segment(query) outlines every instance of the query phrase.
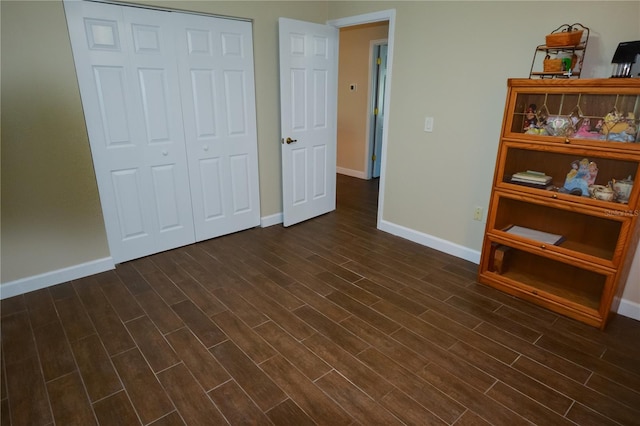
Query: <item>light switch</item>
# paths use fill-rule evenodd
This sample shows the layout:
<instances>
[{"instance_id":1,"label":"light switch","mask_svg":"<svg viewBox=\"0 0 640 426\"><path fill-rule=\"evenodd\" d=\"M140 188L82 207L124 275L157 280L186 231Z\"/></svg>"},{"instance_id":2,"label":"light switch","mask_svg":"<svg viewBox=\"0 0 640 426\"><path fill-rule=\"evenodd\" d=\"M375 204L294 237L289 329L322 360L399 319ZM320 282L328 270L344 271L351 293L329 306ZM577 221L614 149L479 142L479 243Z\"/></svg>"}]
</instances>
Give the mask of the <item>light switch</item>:
<instances>
[{"instance_id":1,"label":"light switch","mask_svg":"<svg viewBox=\"0 0 640 426\"><path fill-rule=\"evenodd\" d=\"M426 132L431 132L433 131L434 119L433 117L425 117L424 130Z\"/></svg>"}]
</instances>

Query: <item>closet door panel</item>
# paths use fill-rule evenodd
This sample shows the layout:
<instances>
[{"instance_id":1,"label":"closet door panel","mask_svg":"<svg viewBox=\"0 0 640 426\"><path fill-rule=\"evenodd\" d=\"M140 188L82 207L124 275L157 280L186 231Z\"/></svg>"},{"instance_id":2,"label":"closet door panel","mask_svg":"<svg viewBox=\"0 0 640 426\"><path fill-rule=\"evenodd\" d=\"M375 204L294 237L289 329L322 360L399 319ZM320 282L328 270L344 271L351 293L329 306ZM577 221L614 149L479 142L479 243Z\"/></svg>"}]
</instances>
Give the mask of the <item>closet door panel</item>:
<instances>
[{"instance_id":1,"label":"closet door panel","mask_svg":"<svg viewBox=\"0 0 640 426\"><path fill-rule=\"evenodd\" d=\"M195 114L194 131L196 140L204 142L214 142L217 135L216 128L217 130L216 117L217 117L216 108L215 79L213 70L191 70L191 84L190 88L193 101L193 110Z\"/></svg>"},{"instance_id":2,"label":"closet door panel","mask_svg":"<svg viewBox=\"0 0 640 426\"><path fill-rule=\"evenodd\" d=\"M233 202L233 214L241 214L250 211L252 205L251 202L251 184L250 180L251 176L249 172L249 159L247 155L235 155L230 157L231 179Z\"/></svg>"},{"instance_id":3,"label":"closet door panel","mask_svg":"<svg viewBox=\"0 0 640 426\"><path fill-rule=\"evenodd\" d=\"M191 182L194 221L197 241L238 231L259 225L260 220L254 88L252 36L251 24L247 22L189 16L185 18L179 30L178 45L186 142Z\"/></svg>"},{"instance_id":4,"label":"closet door panel","mask_svg":"<svg viewBox=\"0 0 640 426\"><path fill-rule=\"evenodd\" d=\"M184 138L173 30L168 13L92 2L64 2L79 83L110 250L115 262L121 262L190 243L195 241Z\"/></svg>"},{"instance_id":5,"label":"closet door panel","mask_svg":"<svg viewBox=\"0 0 640 426\"><path fill-rule=\"evenodd\" d=\"M248 133L247 124L247 108L245 104L246 100L246 94L245 83L247 79L244 71L224 71L224 77L225 99L228 135L231 136L244 136Z\"/></svg>"},{"instance_id":6,"label":"closet door panel","mask_svg":"<svg viewBox=\"0 0 640 426\"><path fill-rule=\"evenodd\" d=\"M139 129L142 133L143 155L142 163L145 168L145 186L149 193L148 208L153 224L155 247L149 254L192 243L195 239L184 134L184 129L180 99L180 85L176 60L175 30L172 13L123 6L124 19L131 45L131 67L136 79L136 84L133 88L136 99L136 108L141 111L142 119L139 124Z\"/></svg>"},{"instance_id":7,"label":"closet door panel","mask_svg":"<svg viewBox=\"0 0 640 426\"><path fill-rule=\"evenodd\" d=\"M128 109L126 81L127 80L125 71L123 67L105 66L95 66L93 69L94 83L96 87L98 100L103 126L105 144L109 147L115 147L133 144L129 130Z\"/></svg>"},{"instance_id":8,"label":"closet door panel","mask_svg":"<svg viewBox=\"0 0 640 426\"><path fill-rule=\"evenodd\" d=\"M199 175L201 181L199 186L202 188L202 198L204 219L207 221L212 221L224 216L224 205L222 197L223 191L221 185L222 180L221 175L221 162L219 158L206 158L199 161L200 170Z\"/></svg>"},{"instance_id":9,"label":"closet door panel","mask_svg":"<svg viewBox=\"0 0 640 426\"><path fill-rule=\"evenodd\" d=\"M144 238L148 236L147 229L145 225L144 210L141 204L142 199L138 169L127 169L112 171L112 179L114 195L116 200L115 205L119 219L120 229L120 237L122 241L140 238Z\"/></svg>"}]
</instances>

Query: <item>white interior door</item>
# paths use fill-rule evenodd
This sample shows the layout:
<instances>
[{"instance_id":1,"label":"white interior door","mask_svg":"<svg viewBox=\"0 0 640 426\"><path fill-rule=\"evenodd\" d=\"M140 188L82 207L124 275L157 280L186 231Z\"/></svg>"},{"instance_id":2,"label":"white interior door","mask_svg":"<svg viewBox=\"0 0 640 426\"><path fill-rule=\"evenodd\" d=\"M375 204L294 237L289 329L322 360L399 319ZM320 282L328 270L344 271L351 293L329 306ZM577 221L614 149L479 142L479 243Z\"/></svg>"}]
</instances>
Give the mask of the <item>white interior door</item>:
<instances>
[{"instance_id":1,"label":"white interior door","mask_svg":"<svg viewBox=\"0 0 640 426\"><path fill-rule=\"evenodd\" d=\"M283 224L288 226L334 210L336 201L336 162L338 29L332 26L279 18L280 89L282 146Z\"/></svg>"},{"instance_id":2,"label":"white interior door","mask_svg":"<svg viewBox=\"0 0 640 426\"><path fill-rule=\"evenodd\" d=\"M168 13L89 2L64 2L94 163L109 244L113 259L117 263L193 242L194 234L190 195L184 188L189 188L177 69L173 56L173 33Z\"/></svg>"},{"instance_id":3,"label":"white interior door","mask_svg":"<svg viewBox=\"0 0 640 426\"><path fill-rule=\"evenodd\" d=\"M260 224L259 187L252 37L252 27L250 22L182 14L177 20L181 89L183 103L185 131L196 236L198 241L243 230Z\"/></svg>"}]
</instances>

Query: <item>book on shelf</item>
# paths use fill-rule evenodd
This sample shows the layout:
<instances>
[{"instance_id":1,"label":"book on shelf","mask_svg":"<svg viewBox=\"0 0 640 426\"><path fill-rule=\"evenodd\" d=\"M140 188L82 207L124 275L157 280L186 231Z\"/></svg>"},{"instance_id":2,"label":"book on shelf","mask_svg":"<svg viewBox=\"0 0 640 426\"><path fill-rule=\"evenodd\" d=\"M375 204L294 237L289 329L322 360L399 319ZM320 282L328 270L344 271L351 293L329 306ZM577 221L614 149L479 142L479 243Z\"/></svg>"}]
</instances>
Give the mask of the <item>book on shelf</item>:
<instances>
[{"instance_id":1,"label":"book on shelf","mask_svg":"<svg viewBox=\"0 0 640 426\"><path fill-rule=\"evenodd\" d=\"M544 243L548 244L557 245L564 241L564 237L561 235L549 233L533 229L515 225L505 228L505 232L515 235L530 239Z\"/></svg>"},{"instance_id":2,"label":"book on shelf","mask_svg":"<svg viewBox=\"0 0 640 426\"><path fill-rule=\"evenodd\" d=\"M552 190L554 189L554 185L550 183L549 184L533 182L523 181L514 180L513 178L508 178L506 181L510 183L539 189L546 190Z\"/></svg>"},{"instance_id":3,"label":"book on shelf","mask_svg":"<svg viewBox=\"0 0 640 426\"><path fill-rule=\"evenodd\" d=\"M519 172L512 175L511 180L516 182L535 183L548 185L552 181L552 177L548 176L541 172L528 170L524 172Z\"/></svg>"}]
</instances>

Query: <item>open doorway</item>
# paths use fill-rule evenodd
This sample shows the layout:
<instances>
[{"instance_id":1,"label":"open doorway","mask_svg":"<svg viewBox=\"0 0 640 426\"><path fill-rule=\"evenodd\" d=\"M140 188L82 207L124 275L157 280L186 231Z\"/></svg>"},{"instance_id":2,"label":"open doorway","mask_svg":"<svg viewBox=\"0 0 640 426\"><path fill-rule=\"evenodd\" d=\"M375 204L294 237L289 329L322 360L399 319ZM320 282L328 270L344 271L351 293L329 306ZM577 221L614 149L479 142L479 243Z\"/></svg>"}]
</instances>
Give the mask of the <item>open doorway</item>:
<instances>
[{"instance_id":1,"label":"open doorway","mask_svg":"<svg viewBox=\"0 0 640 426\"><path fill-rule=\"evenodd\" d=\"M338 79L337 158L337 173L364 179L380 177L382 150L382 133L384 121L384 104L386 76L387 40L389 29L389 21L379 21L340 28Z\"/></svg>"},{"instance_id":2,"label":"open doorway","mask_svg":"<svg viewBox=\"0 0 640 426\"><path fill-rule=\"evenodd\" d=\"M383 109L389 105L391 68L392 64L395 21L395 10L389 10L336 20L329 23L340 29L338 72L338 112L336 158L336 171L341 174L369 181L366 186L375 190L376 227L380 227L384 210L385 172L388 116ZM348 71L352 66L360 69L359 80L350 80ZM355 38L359 52L351 51L346 42ZM377 54L384 54L384 63L378 64ZM384 75L380 77L378 65L384 65ZM348 105L353 98L359 100L359 105ZM379 83L384 83L384 90L379 90ZM354 131L357 121L359 133ZM336 179L339 184L346 179ZM374 108L382 106L382 111ZM365 83L363 88L359 82Z\"/></svg>"}]
</instances>

